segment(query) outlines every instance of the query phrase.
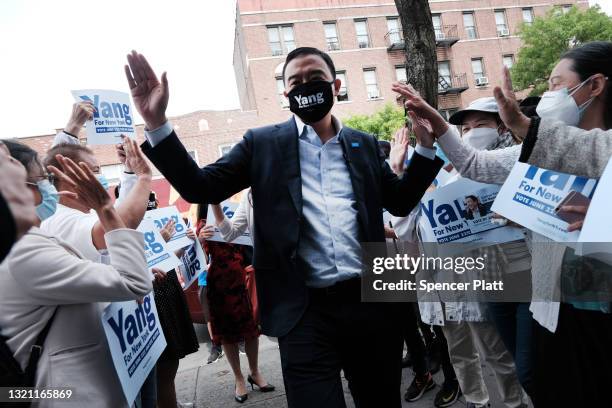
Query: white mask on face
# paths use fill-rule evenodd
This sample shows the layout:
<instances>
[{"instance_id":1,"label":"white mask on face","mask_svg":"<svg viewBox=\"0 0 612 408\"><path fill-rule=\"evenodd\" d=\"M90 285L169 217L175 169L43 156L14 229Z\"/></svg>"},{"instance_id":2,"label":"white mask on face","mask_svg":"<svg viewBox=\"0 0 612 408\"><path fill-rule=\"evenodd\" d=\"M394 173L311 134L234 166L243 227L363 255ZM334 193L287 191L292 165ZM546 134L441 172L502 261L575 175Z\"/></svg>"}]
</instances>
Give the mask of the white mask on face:
<instances>
[{"instance_id":1,"label":"white mask on face","mask_svg":"<svg viewBox=\"0 0 612 408\"><path fill-rule=\"evenodd\" d=\"M562 122L570 126L577 126L580 122L586 110L595 97L592 97L579 107L572 96L585 84L592 79L588 78L580 84L570 91L567 87L554 91L545 92L542 97L536 108L536 113L542 118L557 120Z\"/></svg>"},{"instance_id":2,"label":"white mask on face","mask_svg":"<svg viewBox=\"0 0 612 408\"><path fill-rule=\"evenodd\" d=\"M497 140L499 136L498 130L494 128L474 128L467 132L463 136L463 141L467 144L478 150L485 150L490 147L494 145Z\"/></svg>"}]
</instances>

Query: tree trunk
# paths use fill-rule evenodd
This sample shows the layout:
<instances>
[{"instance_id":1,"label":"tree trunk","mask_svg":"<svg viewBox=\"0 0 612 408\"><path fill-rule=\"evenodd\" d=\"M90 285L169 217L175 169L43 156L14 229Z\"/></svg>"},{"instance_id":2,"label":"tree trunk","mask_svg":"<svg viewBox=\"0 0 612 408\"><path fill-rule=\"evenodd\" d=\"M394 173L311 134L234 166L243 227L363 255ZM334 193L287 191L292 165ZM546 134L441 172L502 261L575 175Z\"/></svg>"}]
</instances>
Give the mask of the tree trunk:
<instances>
[{"instance_id":1,"label":"tree trunk","mask_svg":"<svg viewBox=\"0 0 612 408\"><path fill-rule=\"evenodd\" d=\"M405 45L407 80L432 107L437 108L438 84L438 72L435 36L430 8L428 0L394 0L400 17Z\"/></svg>"}]
</instances>

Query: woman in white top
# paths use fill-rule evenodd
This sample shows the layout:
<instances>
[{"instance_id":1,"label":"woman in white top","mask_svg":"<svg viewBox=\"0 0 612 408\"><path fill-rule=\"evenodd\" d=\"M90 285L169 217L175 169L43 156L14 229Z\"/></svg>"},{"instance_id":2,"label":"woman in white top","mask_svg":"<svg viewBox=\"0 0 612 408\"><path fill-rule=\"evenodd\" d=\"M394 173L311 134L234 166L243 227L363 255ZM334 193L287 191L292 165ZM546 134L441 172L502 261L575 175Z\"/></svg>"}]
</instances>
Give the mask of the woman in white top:
<instances>
[{"instance_id":1,"label":"woman in white top","mask_svg":"<svg viewBox=\"0 0 612 408\"><path fill-rule=\"evenodd\" d=\"M38 365L35 380L36 388L69 387L75 391L71 402L84 406L127 407L113 363L101 322L101 308L97 302L137 300L151 291L152 286L143 251L144 241L142 234L126 228L112 205L111 199L91 171L82 163L78 165L59 156L64 172L55 168L51 169L56 176L73 186L77 197L96 211L105 231L105 237L112 264L105 265L87 260L76 248L62 240L48 235L35 226L15 245L9 255L0 266L0 329L17 361L24 369L30 355L30 349L45 325L53 318ZM23 163L28 172L27 184L35 197L37 215L42 220L52 215L57 205L57 194L35 152L27 146L15 142L5 141L12 156ZM38 406L62 406L61 401L41 400Z\"/></svg>"}]
</instances>

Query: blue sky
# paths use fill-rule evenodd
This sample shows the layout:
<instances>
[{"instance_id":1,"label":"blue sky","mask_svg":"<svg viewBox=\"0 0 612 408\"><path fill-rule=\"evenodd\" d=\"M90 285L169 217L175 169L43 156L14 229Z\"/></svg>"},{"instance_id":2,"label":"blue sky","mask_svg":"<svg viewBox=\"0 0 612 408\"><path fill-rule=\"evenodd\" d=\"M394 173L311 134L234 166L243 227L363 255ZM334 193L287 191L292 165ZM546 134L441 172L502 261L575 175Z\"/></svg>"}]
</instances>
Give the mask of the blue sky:
<instances>
[{"instance_id":1,"label":"blue sky","mask_svg":"<svg viewBox=\"0 0 612 408\"><path fill-rule=\"evenodd\" d=\"M0 99L2 138L46 134L64 126L70 113L73 101L70 93L71 89L98 88L128 91L123 71L126 54L133 48L145 54L159 75L164 69L168 72L171 94L168 112L171 116L201 109L230 109L239 107L232 65L234 29L235 0L147 0L107 0L93 3L76 0L1 0L0 5L0 77L2 81L2 95ZM599 4L612 16L612 0L590 1Z\"/></svg>"}]
</instances>

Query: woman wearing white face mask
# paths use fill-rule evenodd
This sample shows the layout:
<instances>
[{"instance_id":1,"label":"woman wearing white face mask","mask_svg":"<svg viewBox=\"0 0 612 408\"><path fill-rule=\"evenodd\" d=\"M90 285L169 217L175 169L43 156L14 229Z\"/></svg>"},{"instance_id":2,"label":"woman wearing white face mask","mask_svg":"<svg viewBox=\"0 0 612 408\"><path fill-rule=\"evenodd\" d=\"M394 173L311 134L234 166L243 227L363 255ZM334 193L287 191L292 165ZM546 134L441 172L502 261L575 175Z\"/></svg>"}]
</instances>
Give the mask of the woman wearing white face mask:
<instances>
[{"instance_id":1,"label":"woman wearing white face mask","mask_svg":"<svg viewBox=\"0 0 612 408\"><path fill-rule=\"evenodd\" d=\"M608 368L612 361L612 353L609 348L612 337L609 310L586 310L580 308L593 305L568 304L551 301L558 288L563 268L576 267L575 260L568 260L564 250L547 238L533 232L532 263L532 278L534 298L540 300L531 303L530 310L538 324L535 328L540 345L537 349L535 371L536 406L597 406L609 399L606 392L612 380ZM585 130L579 131L549 119L531 120L520 113L513 96L509 72L505 70L504 90L495 88L496 98L503 108L500 112L505 124L522 140L528 133L533 136L529 146L523 146L525 159L533 151L530 161L539 166L596 178L609 158L611 149L597 152L594 138L584 139L586 146L580 147L579 135L605 135L610 132L601 132L595 129L609 130L612 126L612 107L609 77L612 66L612 42L591 42L576 48L563 55L551 74L550 91L566 88L576 106L570 110L578 113L578 127ZM461 174L476 181L502 184L521 154L521 145L494 151L478 151L457 140L439 114L406 88L403 92L409 101L409 108L430 121L439 143ZM577 115L568 113L570 109L562 106L571 105L567 99L558 108L566 111L563 120L575 125ZM545 102L538 110L544 115L550 114L549 102ZM572 143L564 140L564 136L573 136Z\"/></svg>"}]
</instances>

